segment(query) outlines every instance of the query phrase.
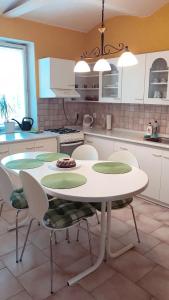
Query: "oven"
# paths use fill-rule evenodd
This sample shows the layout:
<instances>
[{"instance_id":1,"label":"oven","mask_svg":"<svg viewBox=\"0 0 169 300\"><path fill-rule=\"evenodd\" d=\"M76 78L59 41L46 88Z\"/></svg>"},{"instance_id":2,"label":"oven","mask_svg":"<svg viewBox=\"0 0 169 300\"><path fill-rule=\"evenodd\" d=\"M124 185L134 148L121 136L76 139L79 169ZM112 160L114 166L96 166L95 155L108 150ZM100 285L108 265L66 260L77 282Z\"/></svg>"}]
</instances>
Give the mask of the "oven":
<instances>
[{"instance_id":1,"label":"oven","mask_svg":"<svg viewBox=\"0 0 169 300\"><path fill-rule=\"evenodd\" d=\"M49 129L49 131L53 132L58 133L57 139L58 145L58 152L65 153L69 154L71 156L73 151L79 146L84 144L84 133L81 131L77 129L73 128L69 128L63 127L64 128Z\"/></svg>"},{"instance_id":2,"label":"oven","mask_svg":"<svg viewBox=\"0 0 169 300\"><path fill-rule=\"evenodd\" d=\"M66 153L71 156L73 151L79 146L84 144L84 140L78 140L80 141L68 142L64 142L59 144L59 149L61 153Z\"/></svg>"}]
</instances>

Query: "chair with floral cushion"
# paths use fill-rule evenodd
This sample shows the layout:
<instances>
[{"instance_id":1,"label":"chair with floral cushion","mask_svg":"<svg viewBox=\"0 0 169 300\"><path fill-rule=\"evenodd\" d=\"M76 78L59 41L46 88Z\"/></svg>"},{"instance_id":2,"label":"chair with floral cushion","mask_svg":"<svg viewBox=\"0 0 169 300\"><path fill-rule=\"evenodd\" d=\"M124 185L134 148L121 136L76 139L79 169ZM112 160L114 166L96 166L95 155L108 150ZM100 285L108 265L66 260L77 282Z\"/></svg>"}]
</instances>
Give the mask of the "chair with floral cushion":
<instances>
[{"instance_id":1,"label":"chair with floral cushion","mask_svg":"<svg viewBox=\"0 0 169 300\"><path fill-rule=\"evenodd\" d=\"M20 171L20 176L23 187L23 190L29 205L29 211L31 218L30 223L28 228L24 245L21 253L20 262L22 259L26 245L32 222L34 220L38 220L44 227L50 231L50 257L51 279L51 293L53 293L53 255L52 244L53 236L57 230L64 230L69 228L77 224L78 225L81 220L85 220L87 223L87 218L93 216L95 213L95 208L88 203L77 202L73 202L65 200L57 199L55 201L51 207L49 205L51 201L49 202L46 194L44 190L40 184L28 173L24 171ZM91 246L90 242L89 229L88 234L90 251L91 253Z\"/></svg>"},{"instance_id":2,"label":"chair with floral cushion","mask_svg":"<svg viewBox=\"0 0 169 300\"><path fill-rule=\"evenodd\" d=\"M3 199L1 205L1 210L2 212L2 207L5 202L6 202L11 206L16 209L16 261L18 264L18 219L19 213L23 210L24 210L28 209L28 205L25 197L23 191L23 189L19 189L15 190L12 182L8 174L2 166L0 166L0 187L2 199Z\"/></svg>"}]
</instances>

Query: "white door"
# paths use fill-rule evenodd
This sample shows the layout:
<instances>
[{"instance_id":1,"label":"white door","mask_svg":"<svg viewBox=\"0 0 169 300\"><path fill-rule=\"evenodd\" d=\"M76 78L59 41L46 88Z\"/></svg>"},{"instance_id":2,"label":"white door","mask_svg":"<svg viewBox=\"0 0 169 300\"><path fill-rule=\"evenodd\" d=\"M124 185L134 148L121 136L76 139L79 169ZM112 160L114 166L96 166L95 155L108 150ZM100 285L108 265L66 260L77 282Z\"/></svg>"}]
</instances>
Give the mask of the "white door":
<instances>
[{"instance_id":1,"label":"white door","mask_svg":"<svg viewBox=\"0 0 169 300\"><path fill-rule=\"evenodd\" d=\"M122 68L118 68L117 65L118 60L117 58L113 58L113 59L108 60L110 64L111 68L111 71L101 72L100 75L99 97L99 101L103 102L120 103L121 101L121 88L122 72Z\"/></svg>"},{"instance_id":2,"label":"white door","mask_svg":"<svg viewBox=\"0 0 169 300\"><path fill-rule=\"evenodd\" d=\"M146 56L146 67L145 88L145 103L154 104L169 104L169 91L168 87L169 81L168 83L169 61L169 51L164 51L160 52L148 53Z\"/></svg>"},{"instance_id":3,"label":"white door","mask_svg":"<svg viewBox=\"0 0 169 300\"><path fill-rule=\"evenodd\" d=\"M126 67L123 68L122 79L122 102L127 103L136 103L140 104L143 103L144 99L144 94L145 74L146 54L141 54L136 56L138 61L138 64L134 66Z\"/></svg>"},{"instance_id":4,"label":"white door","mask_svg":"<svg viewBox=\"0 0 169 300\"><path fill-rule=\"evenodd\" d=\"M44 151L53 152L57 152L57 142L56 138L51 138L53 139L45 139L39 140L35 142L35 151Z\"/></svg>"},{"instance_id":5,"label":"white door","mask_svg":"<svg viewBox=\"0 0 169 300\"><path fill-rule=\"evenodd\" d=\"M161 181L160 197L160 201L165 203L169 204L169 151L163 151L162 156L162 164Z\"/></svg>"},{"instance_id":6,"label":"white door","mask_svg":"<svg viewBox=\"0 0 169 300\"><path fill-rule=\"evenodd\" d=\"M98 152L100 161L101 160L107 160L110 155L114 152L114 141L110 139L111 140L103 138L94 136L86 135L85 136L85 143L94 146Z\"/></svg>"}]
</instances>

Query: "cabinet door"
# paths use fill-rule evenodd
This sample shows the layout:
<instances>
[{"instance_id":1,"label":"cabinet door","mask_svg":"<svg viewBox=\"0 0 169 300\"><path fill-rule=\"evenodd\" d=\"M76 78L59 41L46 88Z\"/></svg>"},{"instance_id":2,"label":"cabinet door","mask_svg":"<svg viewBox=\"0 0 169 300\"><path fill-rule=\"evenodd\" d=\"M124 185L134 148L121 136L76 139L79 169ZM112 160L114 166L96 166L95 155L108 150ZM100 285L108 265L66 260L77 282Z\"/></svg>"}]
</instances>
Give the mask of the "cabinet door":
<instances>
[{"instance_id":1,"label":"cabinet door","mask_svg":"<svg viewBox=\"0 0 169 300\"><path fill-rule=\"evenodd\" d=\"M169 91L168 87L169 81L168 83L169 61L169 51L164 51L160 52L150 53L146 55L146 68L145 89L145 103L154 104L169 104Z\"/></svg>"},{"instance_id":2,"label":"cabinet door","mask_svg":"<svg viewBox=\"0 0 169 300\"><path fill-rule=\"evenodd\" d=\"M51 67L50 71L51 81L51 88L66 89L71 89L75 87L75 77L74 68L75 62L71 60L68 60L53 58L50 59Z\"/></svg>"},{"instance_id":3,"label":"cabinet door","mask_svg":"<svg viewBox=\"0 0 169 300\"><path fill-rule=\"evenodd\" d=\"M10 155L9 154L9 145L8 144L6 145L0 145L0 160L6 156Z\"/></svg>"},{"instance_id":4,"label":"cabinet door","mask_svg":"<svg viewBox=\"0 0 169 300\"><path fill-rule=\"evenodd\" d=\"M44 151L53 152L57 152L57 142L56 138L51 138L53 139L45 139L39 140L35 142L35 151Z\"/></svg>"},{"instance_id":5,"label":"cabinet door","mask_svg":"<svg viewBox=\"0 0 169 300\"><path fill-rule=\"evenodd\" d=\"M30 152L35 151L34 142L17 142L19 143L14 143L10 144L9 148L10 150L10 154L20 153L25 152Z\"/></svg>"},{"instance_id":6,"label":"cabinet door","mask_svg":"<svg viewBox=\"0 0 169 300\"><path fill-rule=\"evenodd\" d=\"M126 67L123 68L122 79L122 102L127 103L143 103L144 99L144 91L145 75L145 71L146 55L144 54L140 54L142 55L137 55L138 64L134 66Z\"/></svg>"},{"instance_id":7,"label":"cabinet door","mask_svg":"<svg viewBox=\"0 0 169 300\"><path fill-rule=\"evenodd\" d=\"M163 151L162 156L162 164L161 181L160 197L160 201L165 203L169 204L169 151Z\"/></svg>"},{"instance_id":8,"label":"cabinet door","mask_svg":"<svg viewBox=\"0 0 169 300\"><path fill-rule=\"evenodd\" d=\"M137 152L136 156L138 160L141 169L146 172L147 176L148 174L149 182L148 187L146 188L142 194L153 199L158 200L159 200L160 194L160 187L161 173L162 155L162 151L160 150L141 146L137 148Z\"/></svg>"},{"instance_id":9,"label":"cabinet door","mask_svg":"<svg viewBox=\"0 0 169 300\"><path fill-rule=\"evenodd\" d=\"M111 71L108 71L100 73L100 82L99 97L99 101L106 102L118 103L121 102L121 88L122 72L122 68L118 68L117 65L118 58L115 58L110 60L109 61L111 67Z\"/></svg>"},{"instance_id":10,"label":"cabinet door","mask_svg":"<svg viewBox=\"0 0 169 300\"><path fill-rule=\"evenodd\" d=\"M101 137L97 137L88 135L85 135L85 143L94 146L98 152L100 161L101 160L107 160L110 155L114 152L114 144L113 140L106 139Z\"/></svg>"}]
</instances>

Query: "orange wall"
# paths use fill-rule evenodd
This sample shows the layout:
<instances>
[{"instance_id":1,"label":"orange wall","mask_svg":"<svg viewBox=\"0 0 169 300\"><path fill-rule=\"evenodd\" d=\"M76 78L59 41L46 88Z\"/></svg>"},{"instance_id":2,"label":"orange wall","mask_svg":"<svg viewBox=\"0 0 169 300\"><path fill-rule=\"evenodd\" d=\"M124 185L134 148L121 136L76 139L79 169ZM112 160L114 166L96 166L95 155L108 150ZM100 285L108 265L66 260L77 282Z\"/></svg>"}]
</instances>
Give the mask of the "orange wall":
<instances>
[{"instance_id":1,"label":"orange wall","mask_svg":"<svg viewBox=\"0 0 169 300\"><path fill-rule=\"evenodd\" d=\"M70 59L75 59L79 58L83 48L84 48L84 33L77 32L72 30L63 29L58 27L51 26L38 23L21 19L11 19L0 17L0 37L5 37L24 40L34 42L35 44L36 71L37 85L37 96L38 94L38 59L42 57L54 57Z\"/></svg>"},{"instance_id":2,"label":"orange wall","mask_svg":"<svg viewBox=\"0 0 169 300\"><path fill-rule=\"evenodd\" d=\"M169 4L167 4L151 16L147 17L142 17L121 16L112 18L106 21L105 24L107 28L105 35L105 42L115 44L113 45L118 45L119 42L124 42L128 45L132 52L137 53L153 52L154 51L169 50ZM98 45L99 45L99 34L96 27L88 33L86 40L87 48L85 49L90 49Z\"/></svg>"}]
</instances>

